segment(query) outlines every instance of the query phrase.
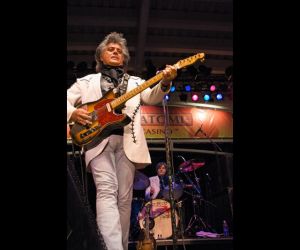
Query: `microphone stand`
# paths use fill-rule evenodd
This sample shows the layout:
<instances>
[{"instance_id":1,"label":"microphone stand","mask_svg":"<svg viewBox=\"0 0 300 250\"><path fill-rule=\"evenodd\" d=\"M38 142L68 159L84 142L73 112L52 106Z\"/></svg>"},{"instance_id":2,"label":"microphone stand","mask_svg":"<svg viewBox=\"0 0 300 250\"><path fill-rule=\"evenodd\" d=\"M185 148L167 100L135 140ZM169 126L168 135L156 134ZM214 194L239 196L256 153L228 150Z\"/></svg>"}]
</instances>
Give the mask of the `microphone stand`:
<instances>
[{"instance_id":1,"label":"microphone stand","mask_svg":"<svg viewBox=\"0 0 300 250\"><path fill-rule=\"evenodd\" d=\"M195 134L195 136L200 132L206 137L213 146L214 148L214 150L216 154L216 160L218 168L219 169L221 169L220 161L218 156L217 151L222 152L223 152L223 151L218 144L211 139L207 134L208 133L204 133L206 132L202 130L203 122L200 127ZM220 175L219 177L219 181L222 186L223 184L223 182Z\"/></svg>"},{"instance_id":2,"label":"microphone stand","mask_svg":"<svg viewBox=\"0 0 300 250\"><path fill-rule=\"evenodd\" d=\"M164 98L162 102L163 106L164 116L165 120L164 124L165 134L166 156L166 160L168 168L168 177L169 193L171 212L172 233L173 246L173 250L177 250L177 235L176 228L175 207L174 197L173 186L173 178L174 170L171 161L170 153L171 153L170 147L169 126L169 116L165 98Z\"/></svg>"},{"instance_id":3,"label":"microphone stand","mask_svg":"<svg viewBox=\"0 0 300 250\"><path fill-rule=\"evenodd\" d=\"M217 148L219 152L223 152L223 150L219 147L220 146L216 143L209 137L208 136L203 130L202 128L203 124L203 122L200 127L195 134L195 136L200 132L212 143L215 149Z\"/></svg>"},{"instance_id":4,"label":"microphone stand","mask_svg":"<svg viewBox=\"0 0 300 250\"><path fill-rule=\"evenodd\" d=\"M219 170L221 169L220 160L217 153L219 150L219 152L223 152L223 151L218 144L209 137L206 132L202 129L203 123L202 123L200 127L195 134L195 137L200 131L205 137L206 138L207 138L212 145L213 145L216 157L216 162ZM219 184L220 182L221 186L223 186L223 182L221 177L219 174ZM210 193L211 195L211 191L210 189ZM214 206L216 207L215 204ZM211 204L213 204L212 202ZM210 202L209 203L210 205Z\"/></svg>"}]
</instances>

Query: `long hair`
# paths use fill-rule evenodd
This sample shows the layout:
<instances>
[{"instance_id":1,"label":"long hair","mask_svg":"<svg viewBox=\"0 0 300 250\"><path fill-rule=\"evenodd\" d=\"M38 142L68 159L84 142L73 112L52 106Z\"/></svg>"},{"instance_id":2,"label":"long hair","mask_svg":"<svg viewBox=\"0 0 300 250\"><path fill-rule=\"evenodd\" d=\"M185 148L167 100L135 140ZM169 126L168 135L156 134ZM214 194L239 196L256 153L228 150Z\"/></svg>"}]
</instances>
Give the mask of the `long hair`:
<instances>
[{"instance_id":1,"label":"long hair","mask_svg":"<svg viewBox=\"0 0 300 250\"><path fill-rule=\"evenodd\" d=\"M109 43L116 43L120 45L122 49L122 52L124 56L124 67L127 66L130 59L129 51L128 50L127 46L127 42L122 33L112 32L110 34L106 35L106 36L102 42L100 43L96 49L95 55L96 65L96 72L100 72L103 63L100 59L100 56L106 47Z\"/></svg>"}]
</instances>

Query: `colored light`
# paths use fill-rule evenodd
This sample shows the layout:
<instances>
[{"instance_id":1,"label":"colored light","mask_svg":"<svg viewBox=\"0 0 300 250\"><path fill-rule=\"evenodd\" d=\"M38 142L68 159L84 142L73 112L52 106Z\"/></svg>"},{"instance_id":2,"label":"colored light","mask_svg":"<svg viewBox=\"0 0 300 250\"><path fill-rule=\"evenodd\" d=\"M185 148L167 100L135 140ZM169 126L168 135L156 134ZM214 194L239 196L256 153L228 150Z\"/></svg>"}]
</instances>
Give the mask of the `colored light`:
<instances>
[{"instance_id":1,"label":"colored light","mask_svg":"<svg viewBox=\"0 0 300 250\"><path fill-rule=\"evenodd\" d=\"M219 92L216 96L217 101L218 100L222 100L223 99L223 95L220 93Z\"/></svg>"},{"instance_id":2,"label":"colored light","mask_svg":"<svg viewBox=\"0 0 300 250\"><path fill-rule=\"evenodd\" d=\"M212 92L216 90L216 86L215 85L211 85L210 87L210 91L212 91Z\"/></svg>"},{"instance_id":3,"label":"colored light","mask_svg":"<svg viewBox=\"0 0 300 250\"><path fill-rule=\"evenodd\" d=\"M175 92L176 91L176 87L173 85L172 87L171 85L170 92Z\"/></svg>"},{"instance_id":4,"label":"colored light","mask_svg":"<svg viewBox=\"0 0 300 250\"><path fill-rule=\"evenodd\" d=\"M210 95L206 94L205 94L203 98L205 102L206 101L209 101L210 99Z\"/></svg>"},{"instance_id":5,"label":"colored light","mask_svg":"<svg viewBox=\"0 0 300 250\"><path fill-rule=\"evenodd\" d=\"M170 99L170 97L167 93L164 97L165 100L169 101Z\"/></svg>"},{"instance_id":6,"label":"colored light","mask_svg":"<svg viewBox=\"0 0 300 250\"><path fill-rule=\"evenodd\" d=\"M197 94L193 94L192 97L193 102L194 101L198 101L199 97Z\"/></svg>"},{"instance_id":7,"label":"colored light","mask_svg":"<svg viewBox=\"0 0 300 250\"><path fill-rule=\"evenodd\" d=\"M190 92L191 90L191 85L185 85L185 90L186 92Z\"/></svg>"}]
</instances>

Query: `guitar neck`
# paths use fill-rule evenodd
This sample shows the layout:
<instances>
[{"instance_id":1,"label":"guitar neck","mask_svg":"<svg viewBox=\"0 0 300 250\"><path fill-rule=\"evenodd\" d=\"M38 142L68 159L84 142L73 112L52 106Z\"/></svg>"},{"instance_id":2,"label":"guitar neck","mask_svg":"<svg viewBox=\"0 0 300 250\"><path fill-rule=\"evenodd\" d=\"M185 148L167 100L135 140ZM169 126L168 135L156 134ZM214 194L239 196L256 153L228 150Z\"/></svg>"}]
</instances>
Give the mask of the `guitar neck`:
<instances>
[{"instance_id":1,"label":"guitar neck","mask_svg":"<svg viewBox=\"0 0 300 250\"><path fill-rule=\"evenodd\" d=\"M141 92L155 83L159 81L163 78L163 75L162 70L161 72L132 90L119 97L110 102L110 105L112 109L114 109L120 106L128 100ZM199 59L200 59L203 63L205 54L203 53L199 53L195 55L185 59L179 61L175 64L173 65L176 69L180 69L184 67L192 64Z\"/></svg>"},{"instance_id":2,"label":"guitar neck","mask_svg":"<svg viewBox=\"0 0 300 250\"><path fill-rule=\"evenodd\" d=\"M155 83L161 80L163 76L162 72L161 72L157 74L157 75L146 81L137 87L121 96L117 98L110 103L112 109L114 109L118 107L133 97L146 89L151 86Z\"/></svg>"}]
</instances>

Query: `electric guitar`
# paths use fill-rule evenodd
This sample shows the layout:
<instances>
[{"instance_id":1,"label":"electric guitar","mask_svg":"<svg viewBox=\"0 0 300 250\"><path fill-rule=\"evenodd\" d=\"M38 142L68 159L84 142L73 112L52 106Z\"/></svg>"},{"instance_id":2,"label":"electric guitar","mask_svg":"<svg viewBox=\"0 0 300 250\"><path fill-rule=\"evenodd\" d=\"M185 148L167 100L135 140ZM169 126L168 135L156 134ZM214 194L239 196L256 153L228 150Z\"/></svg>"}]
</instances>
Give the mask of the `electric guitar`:
<instances>
[{"instance_id":1,"label":"electric guitar","mask_svg":"<svg viewBox=\"0 0 300 250\"><path fill-rule=\"evenodd\" d=\"M112 89L103 96L103 97L96 101L83 104L80 105L76 108L83 108L87 110L92 118L92 124L86 125L82 125L75 122L70 131L71 138L76 145L81 146L91 146L95 145L100 142L104 139L109 136L110 132L115 129L124 127L126 125L131 122L131 118L125 114L120 114L115 112L115 110L127 101L133 97L154 84L159 81L163 78L163 73L161 72L156 75L130 91L118 97L116 95ZM176 69L180 69L193 64L198 60L204 61L205 53L199 53L185 59L179 61L173 65Z\"/></svg>"},{"instance_id":2,"label":"electric guitar","mask_svg":"<svg viewBox=\"0 0 300 250\"><path fill-rule=\"evenodd\" d=\"M149 216L150 212L151 202L146 206L146 216L144 234L144 238L145 239L138 241L136 248L138 250L152 250L156 249L156 243L155 239L151 233L150 235L150 228L149 230L150 225L150 221Z\"/></svg>"}]
</instances>

